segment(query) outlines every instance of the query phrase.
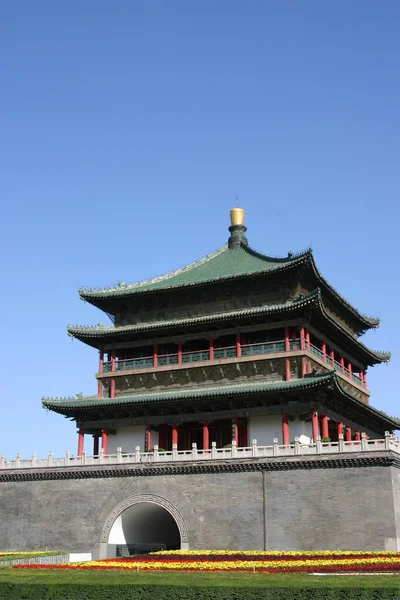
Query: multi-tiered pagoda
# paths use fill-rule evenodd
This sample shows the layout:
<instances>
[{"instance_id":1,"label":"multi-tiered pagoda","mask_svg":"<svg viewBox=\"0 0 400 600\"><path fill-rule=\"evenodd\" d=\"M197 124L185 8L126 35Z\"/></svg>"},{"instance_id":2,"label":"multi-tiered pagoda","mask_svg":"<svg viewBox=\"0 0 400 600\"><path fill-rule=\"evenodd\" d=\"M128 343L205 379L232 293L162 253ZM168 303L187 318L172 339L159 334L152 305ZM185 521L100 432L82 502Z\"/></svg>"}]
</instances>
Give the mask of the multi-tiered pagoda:
<instances>
[{"instance_id":1,"label":"multi-tiered pagoda","mask_svg":"<svg viewBox=\"0 0 400 600\"><path fill-rule=\"evenodd\" d=\"M195 442L198 449L209 449L213 441L218 448L235 442L238 447L250 446L254 438L259 445L272 445L274 438L285 445L302 436L313 444L320 436L335 442L342 433L345 440L359 440L361 432L372 438L384 438L384 431L394 431L399 422L369 405L367 367L388 361L391 354L371 350L360 341L360 336L369 329L378 327L380 320L362 315L326 281L317 269L311 250L282 258L273 258L255 251L247 243L243 209L235 208L231 210L230 237L226 245L199 261L164 276L138 283L97 290L80 290L80 297L108 314L114 324L110 326L82 327L68 326L68 334L99 350L98 392L95 396L42 400L45 407L75 420L79 431L78 455L82 455L85 439L92 438L94 456L99 453L101 440L104 453L133 452L137 446L146 451L157 445L161 449L190 449Z\"/></svg>"}]
</instances>

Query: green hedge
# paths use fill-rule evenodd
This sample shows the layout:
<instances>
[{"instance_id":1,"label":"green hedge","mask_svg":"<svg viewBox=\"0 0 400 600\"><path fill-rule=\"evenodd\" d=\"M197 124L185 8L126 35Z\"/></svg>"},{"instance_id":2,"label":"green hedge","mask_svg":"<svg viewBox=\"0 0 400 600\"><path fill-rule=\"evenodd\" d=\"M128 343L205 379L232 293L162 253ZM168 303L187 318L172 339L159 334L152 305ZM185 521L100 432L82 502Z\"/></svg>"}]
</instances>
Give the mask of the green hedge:
<instances>
[{"instance_id":1,"label":"green hedge","mask_svg":"<svg viewBox=\"0 0 400 600\"><path fill-rule=\"evenodd\" d=\"M241 587L210 587L176 586L144 585L91 585L69 584L60 585L54 584L22 584L0 583L0 600L148 600L398 600L400 596L400 591L396 589L334 589L330 588L308 589L267 588L262 587L254 589Z\"/></svg>"}]
</instances>

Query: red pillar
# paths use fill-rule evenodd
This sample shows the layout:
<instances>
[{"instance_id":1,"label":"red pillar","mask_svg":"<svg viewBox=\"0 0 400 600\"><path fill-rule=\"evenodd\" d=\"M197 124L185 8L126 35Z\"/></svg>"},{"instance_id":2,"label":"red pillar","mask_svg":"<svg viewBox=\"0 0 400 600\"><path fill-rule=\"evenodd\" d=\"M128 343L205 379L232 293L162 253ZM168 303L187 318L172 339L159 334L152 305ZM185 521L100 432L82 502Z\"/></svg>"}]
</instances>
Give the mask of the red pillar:
<instances>
[{"instance_id":1,"label":"red pillar","mask_svg":"<svg viewBox=\"0 0 400 600\"><path fill-rule=\"evenodd\" d=\"M158 356L157 358L158 350L158 345L156 344L154 344L153 355L153 366L156 367L157 367L158 363Z\"/></svg>"},{"instance_id":2,"label":"red pillar","mask_svg":"<svg viewBox=\"0 0 400 600\"><path fill-rule=\"evenodd\" d=\"M109 433L107 428L104 428L102 431L102 444L103 454L106 455L107 455L108 442L108 437Z\"/></svg>"},{"instance_id":3,"label":"red pillar","mask_svg":"<svg viewBox=\"0 0 400 600\"><path fill-rule=\"evenodd\" d=\"M343 375L344 374L345 368L344 362L344 358L342 356L340 359L340 363L342 371Z\"/></svg>"},{"instance_id":4,"label":"red pillar","mask_svg":"<svg viewBox=\"0 0 400 600\"><path fill-rule=\"evenodd\" d=\"M350 361L348 364L348 368L347 366L349 373L349 378L352 379L352 365Z\"/></svg>"},{"instance_id":5,"label":"red pillar","mask_svg":"<svg viewBox=\"0 0 400 600\"><path fill-rule=\"evenodd\" d=\"M337 426L337 430L338 436L341 434L343 434L343 423L338 423Z\"/></svg>"},{"instance_id":6,"label":"red pillar","mask_svg":"<svg viewBox=\"0 0 400 600\"><path fill-rule=\"evenodd\" d=\"M84 447L84 430L81 428L78 433L78 456L82 456Z\"/></svg>"},{"instance_id":7,"label":"red pillar","mask_svg":"<svg viewBox=\"0 0 400 600\"><path fill-rule=\"evenodd\" d=\"M236 446L238 446L238 422L237 418L232 418L232 441L234 441L236 442Z\"/></svg>"},{"instance_id":8,"label":"red pillar","mask_svg":"<svg viewBox=\"0 0 400 600\"><path fill-rule=\"evenodd\" d=\"M214 340L211 336L209 343L209 356L210 360L214 360Z\"/></svg>"},{"instance_id":9,"label":"red pillar","mask_svg":"<svg viewBox=\"0 0 400 600\"><path fill-rule=\"evenodd\" d=\"M289 328L287 327L285 327L285 352L289 352L290 350L290 343L289 332Z\"/></svg>"},{"instance_id":10,"label":"red pillar","mask_svg":"<svg viewBox=\"0 0 400 600\"><path fill-rule=\"evenodd\" d=\"M365 387L364 376L364 372L362 371L360 371L360 375L361 383L362 387Z\"/></svg>"},{"instance_id":11,"label":"red pillar","mask_svg":"<svg viewBox=\"0 0 400 600\"><path fill-rule=\"evenodd\" d=\"M358 430L355 434L355 439L356 441L360 441L361 439L361 435L359 431Z\"/></svg>"},{"instance_id":12,"label":"red pillar","mask_svg":"<svg viewBox=\"0 0 400 600\"><path fill-rule=\"evenodd\" d=\"M322 343L321 350L322 348L323 355L323 359L325 363L327 360L326 343Z\"/></svg>"},{"instance_id":13,"label":"red pillar","mask_svg":"<svg viewBox=\"0 0 400 600\"><path fill-rule=\"evenodd\" d=\"M300 349L303 350L305 349L305 332L304 327L301 327L300 332Z\"/></svg>"},{"instance_id":14,"label":"red pillar","mask_svg":"<svg viewBox=\"0 0 400 600\"><path fill-rule=\"evenodd\" d=\"M310 337L310 334L308 330L306 332L306 348L309 353L311 349Z\"/></svg>"},{"instance_id":15,"label":"red pillar","mask_svg":"<svg viewBox=\"0 0 400 600\"><path fill-rule=\"evenodd\" d=\"M204 450L208 450L209 448L209 432L208 421L204 421L203 424L203 448Z\"/></svg>"},{"instance_id":16,"label":"red pillar","mask_svg":"<svg viewBox=\"0 0 400 600\"><path fill-rule=\"evenodd\" d=\"M102 398L103 394L103 387L102 380L99 379L98 382L98 398Z\"/></svg>"},{"instance_id":17,"label":"red pillar","mask_svg":"<svg viewBox=\"0 0 400 600\"><path fill-rule=\"evenodd\" d=\"M96 433L93 437L93 456L98 456L99 452L99 437Z\"/></svg>"},{"instance_id":18,"label":"red pillar","mask_svg":"<svg viewBox=\"0 0 400 600\"><path fill-rule=\"evenodd\" d=\"M236 353L237 357L241 357L241 337L240 333L237 333L236 336Z\"/></svg>"},{"instance_id":19,"label":"red pillar","mask_svg":"<svg viewBox=\"0 0 400 600\"><path fill-rule=\"evenodd\" d=\"M302 378L304 378L304 377L307 372L307 367L306 358L303 356L301 360L302 362Z\"/></svg>"},{"instance_id":20,"label":"red pillar","mask_svg":"<svg viewBox=\"0 0 400 600\"><path fill-rule=\"evenodd\" d=\"M115 378L111 378L110 383L110 398L115 398Z\"/></svg>"},{"instance_id":21,"label":"red pillar","mask_svg":"<svg viewBox=\"0 0 400 600\"><path fill-rule=\"evenodd\" d=\"M247 447L248 445L248 426L247 421L245 424L241 426L239 431L240 435L239 443L240 447Z\"/></svg>"},{"instance_id":22,"label":"red pillar","mask_svg":"<svg viewBox=\"0 0 400 600\"><path fill-rule=\"evenodd\" d=\"M351 441L352 439L352 431L350 427L347 427L346 430L346 437L345 435L346 441Z\"/></svg>"},{"instance_id":23,"label":"red pillar","mask_svg":"<svg viewBox=\"0 0 400 600\"><path fill-rule=\"evenodd\" d=\"M282 433L283 445L288 445L290 444L289 423L289 416L288 414L284 414L283 416L282 414Z\"/></svg>"},{"instance_id":24,"label":"red pillar","mask_svg":"<svg viewBox=\"0 0 400 600\"><path fill-rule=\"evenodd\" d=\"M104 354L104 353L101 349L99 352L99 373L101 373L103 372Z\"/></svg>"},{"instance_id":25,"label":"red pillar","mask_svg":"<svg viewBox=\"0 0 400 600\"><path fill-rule=\"evenodd\" d=\"M113 373L116 369L116 350L114 349L112 351L111 370Z\"/></svg>"},{"instance_id":26,"label":"red pillar","mask_svg":"<svg viewBox=\"0 0 400 600\"><path fill-rule=\"evenodd\" d=\"M329 437L329 430L328 421L328 417L324 415L321 419L321 436L322 438L326 438Z\"/></svg>"},{"instance_id":27,"label":"red pillar","mask_svg":"<svg viewBox=\"0 0 400 600\"><path fill-rule=\"evenodd\" d=\"M178 364L182 364L182 343L180 340L178 343Z\"/></svg>"},{"instance_id":28,"label":"red pillar","mask_svg":"<svg viewBox=\"0 0 400 600\"><path fill-rule=\"evenodd\" d=\"M171 425L172 435L172 446L175 445L178 447L178 434L176 422Z\"/></svg>"},{"instance_id":29,"label":"red pillar","mask_svg":"<svg viewBox=\"0 0 400 600\"><path fill-rule=\"evenodd\" d=\"M331 350L330 353L330 357L332 365L333 369L334 367L335 359L335 355L334 350Z\"/></svg>"},{"instance_id":30,"label":"red pillar","mask_svg":"<svg viewBox=\"0 0 400 600\"><path fill-rule=\"evenodd\" d=\"M146 425L147 437L147 447L145 451L150 451L152 447L152 429L150 424L148 424Z\"/></svg>"},{"instance_id":31,"label":"red pillar","mask_svg":"<svg viewBox=\"0 0 400 600\"><path fill-rule=\"evenodd\" d=\"M316 442L319 435L319 430L318 413L315 411L313 411L312 416L312 435L314 444Z\"/></svg>"}]
</instances>

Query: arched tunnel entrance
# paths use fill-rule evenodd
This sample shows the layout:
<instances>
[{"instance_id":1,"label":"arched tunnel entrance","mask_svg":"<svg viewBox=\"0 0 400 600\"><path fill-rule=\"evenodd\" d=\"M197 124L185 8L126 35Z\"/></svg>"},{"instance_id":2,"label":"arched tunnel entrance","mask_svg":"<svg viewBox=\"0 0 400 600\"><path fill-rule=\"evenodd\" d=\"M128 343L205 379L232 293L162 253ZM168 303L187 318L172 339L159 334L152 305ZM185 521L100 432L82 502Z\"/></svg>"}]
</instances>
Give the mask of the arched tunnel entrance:
<instances>
[{"instance_id":1,"label":"arched tunnel entrance","mask_svg":"<svg viewBox=\"0 0 400 600\"><path fill-rule=\"evenodd\" d=\"M114 557L122 551L126 553L128 549L132 552L139 546L143 547L148 545L150 547L158 545L168 550L181 549L181 535L177 524L171 513L165 508L158 504L150 502L139 502L130 506L118 515L111 528L108 539L107 552L107 557Z\"/></svg>"}]
</instances>

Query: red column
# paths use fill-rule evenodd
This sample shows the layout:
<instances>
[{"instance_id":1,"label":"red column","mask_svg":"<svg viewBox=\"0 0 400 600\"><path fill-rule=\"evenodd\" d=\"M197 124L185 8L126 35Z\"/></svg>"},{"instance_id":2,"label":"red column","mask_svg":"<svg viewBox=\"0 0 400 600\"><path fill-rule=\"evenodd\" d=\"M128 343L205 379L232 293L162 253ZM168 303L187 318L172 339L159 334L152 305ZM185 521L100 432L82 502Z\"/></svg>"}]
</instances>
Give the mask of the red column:
<instances>
[{"instance_id":1,"label":"red column","mask_svg":"<svg viewBox=\"0 0 400 600\"><path fill-rule=\"evenodd\" d=\"M158 356L157 358L158 350L158 345L156 344L154 344L153 355L153 366L156 367L157 367L158 363Z\"/></svg>"},{"instance_id":2,"label":"red column","mask_svg":"<svg viewBox=\"0 0 400 600\"><path fill-rule=\"evenodd\" d=\"M287 327L285 327L285 352L289 352L290 350L290 343L289 332L289 328Z\"/></svg>"},{"instance_id":3,"label":"red column","mask_svg":"<svg viewBox=\"0 0 400 600\"><path fill-rule=\"evenodd\" d=\"M101 349L99 352L99 373L101 373L103 372L104 354L104 353Z\"/></svg>"},{"instance_id":4,"label":"red column","mask_svg":"<svg viewBox=\"0 0 400 600\"><path fill-rule=\"evenodd\" d=\"M306 348L309 353L311 349L310 337L310 334L308 330L306 332Z\"/></svg>"},{"instance_id":5,"label":"red column","mask_svg":"<svg viewBox=\"0 0 400 600\"><path fill-rule=\"evenodd\" d=\"M348 368L347 366L349 373L349 378L352 379L352 365L350 361L348 364Z\"/></svg>"},{"instance_id":6,"label":"red column","mask_svg":"<svg viewBox=\"0 0 400 600\"><path fill-rule=\"evenodd\" d=\"M350 427L347 427L346 429L346 433L345 437L346 441L351 441L352 439L352 431Z\"/></svg>"},{"instance_id":7,"label":"red column","mask_svg":"<svg viewBox=\"0 0 400 600\"><path fill-rule=\"evenodd\" d=\"M214 340L211 336L209 343L209 356L210 360L214 360Z\"/></svg>"},{"instance_id":8,"label":"red column","mask_svg":"<svg viewBox=\"0 0 400 600\"><path fill-rule=\"evenodd\" d=\"M289 423L289 416L288 414L284 414L283 416L282 414L282 433L283 445L288 445L290 444Z\"/></svg>"},{"instance_id":9,"label":"red column","mask_svg":"<svg viewBox=\"0 0 400 600\"><path fill-rule=\"evenodd\" d=\"M111 370L113 373L116 369L116 350L114 349L112 351Z\"/></svg>"},{"instance_id":10,"label":"red column","mask_svg":"<svg viewBox=\"0 0 400 600\"><path fill-rule=\"evenodd\" d=\"M323 353L323 359L325 363L327 360L326 345L327 344L323 343L322 344L321 348Z\"/></svg>"},{"instance_id":11,"label":"red column","mask_svg":"<svg viewBox=\"0 0 400 600\"><path fill-rule=\"evenodd\" d=\"M344 373L345 367L344 363L344 359L342 356L340 359L340 363L342 370L343 375Z\"/></svg>"},{"instance_id":12,"label":"red column","mask_svg":"<svg viewBox=\"0 0 400 600\"><path fill-rule=\"evenodd\" d=\"M232 418L232 441L234 441L236 442L236 446L238 446L238 429L237 418Z\"/></svg>"},{"instance_id":13,"label":"red column","mask_svg":"<svg viewBox=\"0 0 400 600\"><path fill-rule=\"evenodd\" d=\"M355 434L355 439L356 441L360 441L361 439L361 435L359 431L358 430Z\"/></svg>"},{"instance_id":14,"label":"red column","mask_svg":"<svg viewBox=\"0 0 400 600\"><path fill-rule=\"evenodd\" d=\"M337 430L338 436L341 434L343 434L343 423L338 423L337 426Z\"/></svg>"},{"instance_id":15,"label":"red column","mask_svg":"<svg viewBox=\"0 0 400 600\"><path fill-rule=\"evenodd\" d=\"M150 424L148 424L146 425L147 437L147 446L146 451L150 451L152 447L152 429Z\"/></svg>"},{"instance_id":16,"label":"red column","mask_svg":"<svg viewBox=\"0 0 400 600\"><path fill-rule=\"evenodd\" d=\"M174 422L171 426L172 432L172 445L174 445L175 444L178 448L178 437L177 426Z\"/></svg>"},{"instance_id":17,"label":"red column","mask_svg":"<svg viewBox=\"0 0 400 600\"><path fill-rule=\"evenodd\" d=\"M291 372L290 359L288 358L286 359L285 360L285 367L286 377L286 381L290 381L291 377Z\"/></svg>"},{"instance_id":18,"label":"red column","mask_svg":"<svg viewBox=\"0 0 400 600\"><path fill-rule=\"evenodd\" d=\"M98 456L99 452L99 438L97 434L96 433L93 437L93 456Z\"/></svg>"},{"instance_id":19,"label":"red column","mask_svg":"<svg viewBox=\"0 0 400 600\"><path fill-rule=\"evenodd\" d=\"M182 343L180 340L178 343L178 364L182 364Z\"/></svg>"},{"instance_id":20,"label":"red column","mask_svg":"<svg viewBox=\"0 0 400 600\"><path fill-rule=\"evenodd\" d=\"M330 353L330 357L332 365L333 369L334 368L335 356L334 350L331 350Z\"/></svg>"},{"instance_id":21,"label":"red column","mask_svg":"<svg viewBox=\"0 0 400 600\"><path fill-rule=\"evenodd\" d=\"M102 447L104 455L108 454L107 453L108 441L108 435L109 435L107 427L102 430Z\"/></svg>"},{"instance_id":22,"label":"red column","mask_svg":"<svg viewBox=\"0 0 400 600\"><path fill-rule=\"evenodd\" d=\"M81 428L78 433L78 456L82 456L84 447L84 430Z\"/></svg>"},{"instance_id":23,"label":"red column","mask_svg":"<svg viewBox=\"0 0 400 600\"><path fill-rule=\"evenodd\" d=\"M204 450L208 450L209 448L209 432L208 421L204 421L203 424L203 448Z\"/></svg>"},{"instance_id":24,"label":"red column","mask_svg":"<svg viewBox=\"0 0 400 600\"><path fill-rule=\"evenodd\" d=\"M115 398L115 378L111 378L110 383L110 398Z\"/></svg>"},{"instance_id":25,"label":"red column","mask_svg":"<svg viewBox=\"0 0 400 600\"><path fill-rule=\"evenodd\" d=\"M318 435L319 437L319 429L318 414L315 410L312 414L312 435L314 444L317 440Z\"/></svg>"},{"instance_id":26,"label":"red column","mask_svg":"<svg viewBox=\"0 0 400 600\"><path fill-rule=\"evenodd\" d=\"M301 327L300 332L300 349L303 350L305 349L305 332L304 327Z\"/></svg>"},{"instance_id":27,"label":"red column","mask_svg":"<svg viewBox=\"0 0 400 600\"><path fill-rule=\"evenodd\" d=\"M360 371L360 375L361 383L362 387L365 387L364 374L364 372L362 371Z\"/></svg>"},{"instance_id":28,"label":"red column","mask_svg":"<svg viewBox=\"0 0 400 600\"><path fill-rule=\"evenodd\" d=\"M103 387L102 380L98 380L98 398L102 398L103 394Z\"/></svg>"},{"instance_id":29,"label":"red column","mask_svg":"<svg viewBox=\"0 0 400 600\"><path fill-rule=\"evenodd\" d=\"M240 438L239 443L240 447L247 447L248 445L248 426L247 421L245 424L241 426L239 430L240 436Z\"/></svg>"},{"instance_id":30,"label":"red column","mask_svg":"<svg viewBox=\"0 0 400 600\"><path fill-rule=\"evenodd\" d=\"M241 338L240 333L237 333L236 336L236 353L237 357L241 357Z\"/></svg>"},{"instance_id":31,"label":"red column","mask_svg":"<svg viewBox=\"0 0 400 600\"><path fill-rule=\"evenodd\" d=\"M321 419L321 436L322 438L326 438L329 437L329 430L328 421L328 417L324 415Z\"/></svg>"},{"instance_id":32,"label":"red column","mask_svg":"<svg viewBox=\"0 0 400 600\"><path fill-rule=\"evenodd\" d=\"M301 360L302 360L302 377L303 379L305 375L307 371L307 369L306 358L303 356Z\"/></svg>"}]
</instances>

